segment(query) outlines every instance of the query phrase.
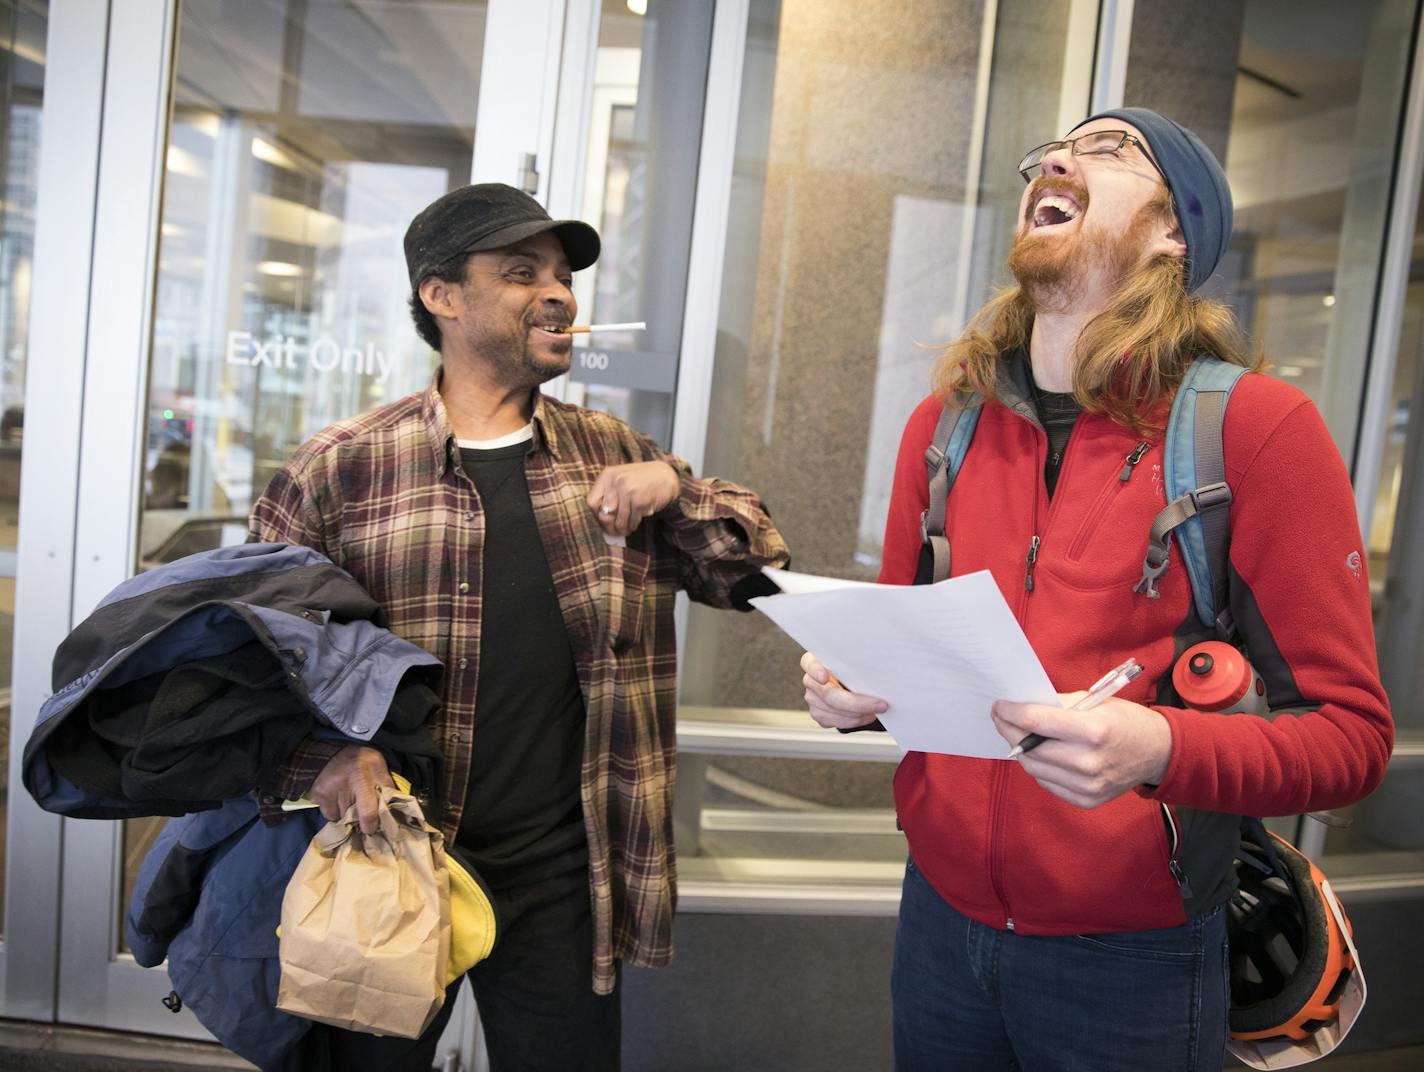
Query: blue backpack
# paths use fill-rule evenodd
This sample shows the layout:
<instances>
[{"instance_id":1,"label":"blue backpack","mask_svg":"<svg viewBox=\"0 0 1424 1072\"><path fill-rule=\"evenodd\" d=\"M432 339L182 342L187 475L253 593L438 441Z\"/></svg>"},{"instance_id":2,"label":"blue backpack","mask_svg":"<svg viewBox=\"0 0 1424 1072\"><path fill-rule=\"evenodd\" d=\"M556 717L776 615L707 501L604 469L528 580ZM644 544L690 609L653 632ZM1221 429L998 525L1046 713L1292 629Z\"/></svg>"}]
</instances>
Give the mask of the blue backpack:
<instances>
[{"instance_id":1,"label":"blue backpack","mask_svg":"<svg viewBox=\"0 0 1424 1072\"><path fill-rule=\"evenodd\" d=\"M1235 642L1236 632L1227 597L1230 490L1225 480L1222 430L1226 406L1234 386L1248 369L1203 355L1190 364L1174 399L1165 433L1163 475L1168 502L1150 525L1141 578L1133 590L1158 599L1157 580L1168 567L1174 535L1191 585L1196 612L1202 623L1224 641ZM930 504L922 516L922 537L932 556L932 583L950 576L950 548L945 532L947 500L977 427L983 400L977 397L945 405L925 457L929 475Z\"/></svg>"}]
</instances>

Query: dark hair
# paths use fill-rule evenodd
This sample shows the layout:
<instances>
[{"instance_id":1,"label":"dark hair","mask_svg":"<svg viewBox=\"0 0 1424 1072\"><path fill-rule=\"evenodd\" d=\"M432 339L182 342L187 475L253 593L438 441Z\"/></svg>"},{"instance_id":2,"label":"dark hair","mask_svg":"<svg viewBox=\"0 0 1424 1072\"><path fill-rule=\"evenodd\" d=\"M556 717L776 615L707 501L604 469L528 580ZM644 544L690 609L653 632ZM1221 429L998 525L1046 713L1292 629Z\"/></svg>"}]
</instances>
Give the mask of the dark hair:
<instances>
[{"instance_id":1,"label":"dark hair","mask_svg":"<svg viewBox=\"0 0 1424 1072\"><path fill-rule=\"evenodd\" d=\"M438 353L441 349L441 335L437 321L422 302L417 284L409 300L410 312L417 332L426 343ZM422 279L435 278L447 283L463 284L466 278L469 254L461 253L440 264L426 274Z\"/></svg>"}]
</instances>

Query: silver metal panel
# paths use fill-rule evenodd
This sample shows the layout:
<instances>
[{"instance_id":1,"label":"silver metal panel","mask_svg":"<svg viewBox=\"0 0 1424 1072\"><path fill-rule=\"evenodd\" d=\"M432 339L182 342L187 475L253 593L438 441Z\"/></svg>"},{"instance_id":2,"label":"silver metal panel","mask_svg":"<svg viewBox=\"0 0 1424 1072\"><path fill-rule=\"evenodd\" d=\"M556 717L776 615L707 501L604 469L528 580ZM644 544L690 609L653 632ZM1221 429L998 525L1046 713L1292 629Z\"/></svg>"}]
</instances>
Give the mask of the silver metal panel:
<instances>
[{"instance_id":1,"label":"silver metal panel","mask_svg":"<svg viewBox=\"0 0 1424 1072\"><path fill-rule=\"evenodd\" d=\"M140 486L146 370L158 242L158 207L161 199L176 1L113 0L104 109L85 383L75 573L74 620L85 617L104 595L134 572L137 498Z\"/></svg>"},{"instance_id":2,"label":"silver metal panel","mask_svg":"<svg viewBox=\"0 0 1424 1072\"><path fill-rule=\"evenodd\" d=\"M1391 769L1399 769L1405 767L1413 768L1424 767L1424 741L1412 735L1401 739L1397 738L1392 753L1390 763Z\"/></svg>"},{"instance_id":3,"label":"silver metal panel","mask_svg":"<svg viewBox=\"0 0 1424 1072\"><path fill-rule=\"evenodd\" d=\"M1405 109L1377 303L1372 345L1364 390L1364 403L1352 469L1358 517L1364 545L1368 547L1386 440L1389 429L1392 390L1397 366L1400 333L1412 259L1424 162L1424 35L1416 35L1409 88ZM1424 415L1414 414L1414 420L1424 419Z\"/></svg>"},{"instance_id":4,"label":"silver metal panel","mask_svg":"<svg viewBox=\"0 0 1424 1072\"><path fill-rule=\"evenodd\" d=\"M739 112L750 6L749 0L718 0L713 20L694 212L671 444L671 451L687 461L694 472L702 474L706 441ZM679 666L683 661L689 610L687 596L679 592L675 617Z\"/></svg>"},{"instance_id":5,"label":"silver metal panel","mask_svg":"<svg viewBox=\"0 0 1424 1072\"><path fill-rule=\"evenodd\" d=\"M1100 13L1090 114L1104 110L1123 106L1128 58L1134 6L1134 0L1103 0Z\"/></svg>"},{"instance_id":6,"label":"silver metal panel","mask_svg":"<svg viewBox=\"0 0 1424 1072\"><path fill-rule=\"evenodd\" d=\"M976 77L975 100L964 189L964 209L962 214L956 278L959 282L956 306L951 314L951 322L957 330L969 320L971 307L976 307L978 297L971 270L975 247L974 238L982 177L986 129L990 97L998 7L998 0L986 0L983 11Z\"/></svg>"},{"instance_id":7,"label":"silver metal panel","mask_svg":"<svg viewBox=\"0 0 1424 1072\"><path fill-rule=\"evenodd\" d=\"M29 349L37 357L26 383L27 430L22 458L21 494L10 741L5 932L0 1010L7 1017L50 1021L54 1014L62 820L42 812L21 789L21 753L37 711L49 693L49 665L55 648L69 630L81 416L87 324L84 306L90 282L106 42L108 34L108 0L52 0L46 52L46 80L38 185Z\"/></svg>"},{"instance_id":8,"label":"silver metal panel","mask_svg":"<svg viewBox=\"0 0 1424 1072\"><path fill-rule=\"evenodd\" d=\"M1344 902L1350 905L1424 899L1424 873L1391 873L1377 876L1360 876L1331 881L1331 886Z\"/></svg>"},{"instance_id":9,"label":"silver metal panel","mask_svg":"<svg viewBox=\"0 0 1424 1072\"><path fill-rule=\"evenodd\" d=\"M714 14L693 225L671 450L700 473L704 459L720 298L749 12L749 0L719 0Z\"/></svg>"},{"instance_id":10,"label":"silver metal panel","mask_svg":"<svg viewBox=\"0 0 1424 1072\"><path fill-rule=\"evenodd\" d=\"M111 1029L210 1041L212 1037L185 1005L176 1015L160 1003L172 990L164 968L143 968L125 953L100 961L104 947L83 949L89 978L80 979L75 972L66 970L66 964L76 959L70 947L70 919L65 919L65 959L61 963L61 985L58 997L58 1020ZM90 829L100 830L112 824L92 822ZM108 886L103 881L95 886Z\"/></svg>"},{"instance_id":11,"label":"silver metal panel","mask_svg":"<svg viewBox=\"0 0 1424 1072\"><path fill-rule=\"evenodd\" d=\"M1066 133L1085 116L1092 113L1083 109L1090 107L1093 101L1092 90L1095 73L1094 46L1102 13L1100 0L1071 0L1068 28L1068 38L1064 52L1063 75L1059 98L1059 117L1052 136L1059 137Z\"/></svg>"},{"instance_id":12,"label":"silver metal panel","mask_svg":"<svg viewBox=\"0 0 1424 1072\"><path fill-rule=\"evenodd\" d=\"M471 182L498 181L517 186L524 154L534 154L540 177L536 199L547 202L561 43L564 21L563 0L490 0L487 11L473 161Z\"/></svg>"},{"instance_id":13,"label":"silver metal panel","mask_svg":"<svg viewBox=\"0 0 1424 1072\"><path fill-rule=\"evenodd\" d=\"M729 879L710 881L680 881L678 889L678 913L752 914L810 916L870 916L893 917L898 914L903 865L896 865L894 875L887 875L882 884L874 888L857 889L840 886L819 886L789 883L774 885L740 882Z\"/></svg>"},{"instance_id":14,"label":"silver metal panel","mask_svg":"<svg viewBox=\"0 0 1424 1072\"><path fill-rule=\"evenodd\" d=\"M903 837L896 827L896 811L892 808L856 809L822 807L818 810L804 811L786 811L767 808L718 808L706 807L701 812L702 829L711 832L763 833L790 835L882 835L898 839Z\"/></svg>"},{"instance_id":15,"label":"silver metal panel","mask_svg":"<svg viewBox=\"0 0 1424 1072\"><path fill-rule=\"evenodd\" d=\"M86 360L75 550L73 617L80 620L110 590L133 572L146 373L177 1L113 0L107 58ZM171 1015L158 1001L169 990L164 973L146 971L117 954L121 859L119 824L71 820L65 824L58 1016L65 1020L108 1027L203 1037L191 1014Z\"/></svg>"},{"instance_id":16,"label":"silver metal panel","mask_svg":"<svg viewBox=\"0 0 1424 1072\"><path fill-rule=\"evenodd\" d=\"M805 759L860 760L898 763L903 753L888 733L870 731L844 734L816 726L805 711L727 708L680 705L678 722L678 747L681 752L729 755L772 756Z\"/></svg>"},{"instance_id":17,"label":"silver metal panel","mask_svg":"<svg viewBox=\"0 0 1424 1072\"><path fill-rule=\"evenodd\" d=\"M879 862L834 860L789 860L754 857L734 858L685 857L679 860L679 912L731 914L889 916L897 914L904 869L904 860Z\"/></svg>"},{"instance_id":18,"label":"silver metal panel","mask_svg":"<svg viewBox=\"0 0 1424 1072\"><path fill-rule=\"evenodd\" d=\"M555 110L552 154L549 162L546 209L558 219L578 216L582 198L601 10L596 0L567 0L563 36L558 98Z\"/></svg>"}]
</instances>

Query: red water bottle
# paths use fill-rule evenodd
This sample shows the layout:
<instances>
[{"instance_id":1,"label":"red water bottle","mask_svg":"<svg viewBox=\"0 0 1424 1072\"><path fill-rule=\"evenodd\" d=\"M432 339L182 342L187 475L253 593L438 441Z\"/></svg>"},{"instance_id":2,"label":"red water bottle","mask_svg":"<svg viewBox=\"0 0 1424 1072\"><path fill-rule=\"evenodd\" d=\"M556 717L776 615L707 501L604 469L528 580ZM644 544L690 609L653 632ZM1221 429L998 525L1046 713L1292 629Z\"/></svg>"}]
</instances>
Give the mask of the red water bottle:
<instances>
[{"instance_id":1,"label":"red water bottle","mask_svg":"<svg viewBox=\"0 0 1424 1072\"><path fill-rule=\"evenodd\" d=\"M1268 709L1264 683L1241 651L1226 643L1217 641L1206 641L1188 648L1177 660L1172 673L1174 687L1186 706L1202 711L1267 713Z\"/></svg>"}]
</instances>

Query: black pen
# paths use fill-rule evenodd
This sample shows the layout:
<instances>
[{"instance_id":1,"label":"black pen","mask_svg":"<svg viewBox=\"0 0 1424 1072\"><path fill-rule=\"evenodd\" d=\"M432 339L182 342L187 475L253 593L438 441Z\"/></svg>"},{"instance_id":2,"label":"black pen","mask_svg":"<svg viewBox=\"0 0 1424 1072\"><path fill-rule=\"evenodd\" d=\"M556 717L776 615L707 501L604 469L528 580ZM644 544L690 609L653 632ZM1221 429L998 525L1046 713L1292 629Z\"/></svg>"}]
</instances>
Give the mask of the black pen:
<instances>
[{"instance_id":1,"label":"black pen","mask_svg":"<svg viewBox=\"0 0 1424 1072\"><path fill-rule=\"evenodd\" d=\"M1084 696L1070 706L1069 710L1086 710L1114 695L1145 669L1132 657L1119 666L1110 671L1093 684ZM1031 732L1014 746L1006 758L1013 759L1035 748L1049 738Z\"/></svg>"}]
</instances>

